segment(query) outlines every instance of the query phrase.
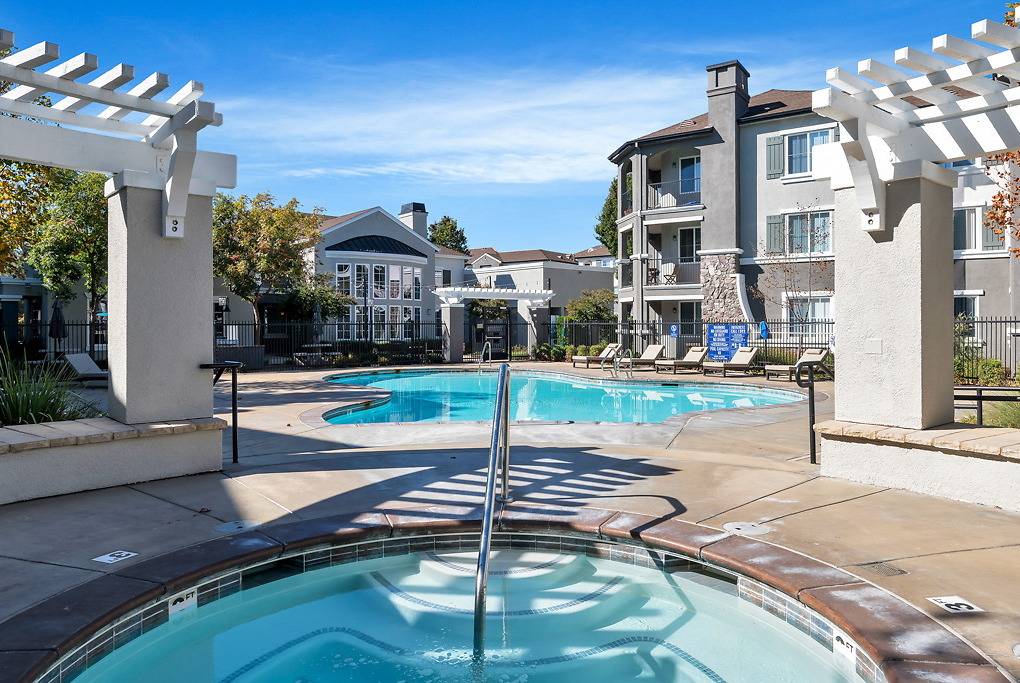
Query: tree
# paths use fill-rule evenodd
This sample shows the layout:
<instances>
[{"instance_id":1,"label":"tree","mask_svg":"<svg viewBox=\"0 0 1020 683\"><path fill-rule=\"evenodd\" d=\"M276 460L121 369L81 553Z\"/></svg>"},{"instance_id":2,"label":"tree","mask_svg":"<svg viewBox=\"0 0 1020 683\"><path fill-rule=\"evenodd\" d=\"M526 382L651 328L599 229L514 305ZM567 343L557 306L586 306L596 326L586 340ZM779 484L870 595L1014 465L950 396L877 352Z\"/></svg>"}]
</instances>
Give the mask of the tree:
<instances>
[{"instance_id":1,"label":"tree","mask_svg":"<svg viewBox=\"0 0 1020 683\"><path fill-rule=\"evenodd\" d=\"M466 236L462 228L458 227L457 221L449 216L443 216L440 220L429 225L429 241L437 245L446 247L453 250L463 253L468 253L468 248Z\"/></svg>"},{"instance_id":2,"label":"tree","mask_svg":"<svg viewBox=\"0 0 1020 683\"><path fill-rule=\"evenodd\" d=\"M304 279L308 268L308 254L322 238L318 226L321 221L321 210L317 207L310 213L300 212L298 200L293 199L281 206L275 205L275 199L270 193L261 193L253 197L242 195L235 198L220 192L215 199L213 209L213 273L222 279L229 290L252 305L256 323L262 323L257 303L266 293L283 291Z\"/></svg>"},{"instance_id":3,"label":"tree","mask_svg":"<svg viewBox=\"0 0 1020 683\"><path fill-rule=\"evenodd\" d=\"M509 306L507 300L499 299L472 299L467 306L467 312L469 319L488 321L493 320L509 320L510 316Z\"/></svg>"},{"instance_id":4,"label":"tree","mask_svg":"<svg viewBox=\"0 0 1020 683\"><path fill-rule=\"evenodd\" d=\"M618 254L617 250L618 230L617 226L618 210L618 180L614 177L610 185L608 194L594 229L596 238L608 249L614 257Z\"/></svg>"},{"instance_id":5,"label":"tree","mask_svg":"<svg viewBox=\"0 0 1020 683\"><path fill-rule=\"evenodd\" d=\"M297 320L312 320L317 306L323 319L331 317L339 317L349 306L357 303L355 299L338 291L332 277L325 273L306 273L301 280L293 284L287 293L287 298L285 306L290 316Z\"/></svg>"},{"instance_id":6,"label":"tree","mask_svg":"<svg viewBox=\"0 0 1020 683\"><path fill-rule=\"evenodd\" d=\"M616 322L616 316L614 311L615 299L615 293L611 289L583 290L581 296L568 302L566 306L566 314L572 321L581 322Z\"/></svg>"},{"instance_id":7,"label":"tree","mask_svg":"<svg viewBox=\"0 0 1020 683\"><path fill-rule=\"evenodd\" d=\"M104 188L107 176L53 168L49 195L48 219L39 232L38 237L27 253L26 260L40 275L46 288L58 299L69 301L77 297L77 284L82 281L88 294L90 319L100 311L100 305L107 292L108 241L107 204Z\"/></svg>"},{"instance_id":8,"label":"tree","mask_svg":"<svg viewBox=\"0 0 1020 683\"><path fill-rule=\"evenodd\" d=\"M1020 241L1020 226L1017 222L1017 212L1020 208L1020 175L1017 170L1020 165L1020 151L1009 151L987 157L985 163L985 173L998 187L998 191L993 197L984 214L983 224L986 229L990 229L1004 241L1010 232L1016 239ZM1016 28L1017 24L1013 11L1020 3L1006 3L1007 9L1003 23ZM1009 251L1020 258L1020 248L1010 247Z\"/></svg>"},{"instance_id":9,"label":"tree","mask_svg":"<svg viewBox=\"0 0 1020 683\"><path fill-rule=\"evenodd\" d=\"M23 256L29 245L33 242L39 226L45 218L48 192L53 170L47 167L4 159L0 159L0 273L16 276L23 276ZM0 95L11 89L14 84L0 80ZM34 103L49 106L50 102L46 97L35 99ZM8 55L12 50L0 50L0 59Z\"/></svg>"}]
</instances>

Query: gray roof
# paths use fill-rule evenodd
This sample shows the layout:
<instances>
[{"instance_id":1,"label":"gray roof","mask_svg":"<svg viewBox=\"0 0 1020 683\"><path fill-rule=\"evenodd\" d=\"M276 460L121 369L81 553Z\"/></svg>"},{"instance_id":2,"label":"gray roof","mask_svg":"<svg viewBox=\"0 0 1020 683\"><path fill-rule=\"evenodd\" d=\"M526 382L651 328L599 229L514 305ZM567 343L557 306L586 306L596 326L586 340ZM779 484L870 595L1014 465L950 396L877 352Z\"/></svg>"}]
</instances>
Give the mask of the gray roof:
<instances>
[{"instance_id":1,"label":"gray roof","mask_svg":"<svg viewBox=\"0 0 1020 683\"><path fill-rule=\"evenodd\" d=\"M325 251L365 252L395 254L416 256L426 258L425 254L400 241L387 236L377 235L368 235L349 239L339 243L326 247Z\"/></svg>"}]
</instances>

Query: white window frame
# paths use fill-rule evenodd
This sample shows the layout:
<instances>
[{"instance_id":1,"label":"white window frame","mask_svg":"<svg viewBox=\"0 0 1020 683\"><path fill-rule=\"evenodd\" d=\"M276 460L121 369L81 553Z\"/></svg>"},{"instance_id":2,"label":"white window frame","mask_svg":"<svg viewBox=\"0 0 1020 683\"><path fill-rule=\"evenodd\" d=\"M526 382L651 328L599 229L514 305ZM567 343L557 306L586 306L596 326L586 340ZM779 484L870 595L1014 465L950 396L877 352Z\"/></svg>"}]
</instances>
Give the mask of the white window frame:
<instances>
[{"instance_id":1,"label":"white window frame","mask_svg":"<svg viewBox=\"0 0 1020 683\"><path fill-rule=\"evenodd\" d=\"M1007 240L999 241L1000 249L986 249L982 247L984 231L988 228L984 227L984 211L987 206L983 205L959 206L953 206L953 231L954 253L955 257L971 255L996 255L1008 253ZM964 249L955 249L955 242L956 233L955 225L957 212L967 212L968 218L968 224L966 228L966 244Z\"/></svg>"},{"instance_id":2,"label":"white window frame","mask_svg":"<svg viewBox=\"0 0 1020 683\"><path fill-rule=\"evenodd\" d=\"M829 137L828 143L815 143L818 144L827 144L833 142L835 127L831 126L822 127L798 130L785 133L783 137L783 178L796 178L811 177L813 170L812 152L813 146L809 146L807 152L807 171L802 171L794 172L790 170L790 139L801 136L806 136L806 139L809 143L812 134L827 132Z\"/></svg>"},{"instance_id":3,"label":"white window frame","mask_svg":"<svg viewBox=\"0 0 1020 683\"><path fill-rule=\"evenodd\" d=\"M335 286L340 293L350 296L353 289L353 265L349 263L336 263ZM346 288L341 287L341 267L345 267L348 273L344 276L347 282Z\"/></svg>"},{"instance_id":4,"label":"white window frame","mask_svg":"<svg viewBox=\"0 0 1020 683\"><path fill-rule=\"evenodd\" d=\"M376 300L388 298L388 266L381 264L373 264L371 268L372 279L370 284L372 293L372 298ZM376 278L378 269L382 269L382 282L380 287Z\"/></svg>"},{"instance_id":5,"label":"white window frame","mask_svg":"<svg viewBox=\"0 0 1020 683\"><path fill-rule=\"evenodd\" d=\"M836 314L836 304L833 290L816 290L814 291L786 291L782 293L782 310L783 320L787 325L787 336L791 339L802 340L806 337L813 338L807 343L815 343L813 339L817 334L816 330L800 331L794 330L795 325L811 326L820 319L809 319L803 323L798 323L791 318L790 313L794 301L810 301L816 299L828 299L829 305L829 316L824 320L835 320ZM828 340L824 340L824 344L828 344Z\"/></svg>"}]
</instances>

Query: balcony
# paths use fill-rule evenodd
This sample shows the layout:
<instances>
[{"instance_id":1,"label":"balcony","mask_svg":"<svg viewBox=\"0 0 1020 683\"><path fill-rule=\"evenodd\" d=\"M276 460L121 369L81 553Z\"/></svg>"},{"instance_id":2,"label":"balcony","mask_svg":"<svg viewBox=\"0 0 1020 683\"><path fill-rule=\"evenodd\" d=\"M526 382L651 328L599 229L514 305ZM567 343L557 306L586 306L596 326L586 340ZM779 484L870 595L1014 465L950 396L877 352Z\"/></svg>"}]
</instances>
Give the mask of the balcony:
<instances>
[{"instance_id":1,"label":"balcony","mask_svg":"<svg viewBox=\"0 0 1020 683\"><path fill-rule=\"evenodd\" d=\"M651 286L660 285L687 285L700 283L700 263L696 256L692 258L682 258L674 260L652 259L647 260L647 285Z\"/></svg>"},{"instance_id":2,"label":"balcony","mask_svg":"<svg viewBox=\"0 0 1020 683\"><path fill-rule=\"evenodd\" d=\"M626 288L633 287L634 283L633 272L634 270L632 261L628 260L618 262L618 266L619 288Z\"/></svg>"},{"instance_id":3,"label":"balcony","mask_svg":"<svg viewBox=\"0 0 1020 683\"><path fill-rule=\"evenodd\" d=\"M647 209L675 208L701 205L700 178L691 180L679 180L647 185Z\"/></svg>"},{"instance_id":4,"label":"balcony","mask_svg":"<svg viewBox=\"0 0 1020 683\"><path fill-rule=\"evenodd\" d=\"M620 216L621 218L633 212L633 191L630 189L626 189L622 194L622 202L620 208Z\"/></svg>"}]
</instances>

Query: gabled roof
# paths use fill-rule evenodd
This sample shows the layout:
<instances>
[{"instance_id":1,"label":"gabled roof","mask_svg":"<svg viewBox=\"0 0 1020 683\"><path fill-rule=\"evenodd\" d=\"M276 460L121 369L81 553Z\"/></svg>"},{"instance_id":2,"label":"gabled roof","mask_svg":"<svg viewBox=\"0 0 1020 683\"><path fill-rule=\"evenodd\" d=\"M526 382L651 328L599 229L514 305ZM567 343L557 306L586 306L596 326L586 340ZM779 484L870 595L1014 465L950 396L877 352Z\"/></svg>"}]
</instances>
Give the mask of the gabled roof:
<instances>
[{"instance_id":1,"label":"gabled roof","mask_svg":"<svg viewBox=\"0 0 1020 683\"><path fill-rule=\"evenodd\" d=\"M572 255L564 253L541 249L500 252L490 247L485 247L470 250L469 264L473 264L484 255L488 255L496 259L502 264L550 261L555 262L576 264L577 262Z\"/></svg>"},{"instance_id":2,"label":"gabled roof","mask_svg":"<svg viewBox=\"0 0 1020 683\"><path fill-rule=\"evenodd\" d=\"M374 209L366 209L337 217L331 216L322 216L322 220L319 224L318 229L323 232L335 226L354 218L372 211Z\"/></svg>"},{"instance_id":3,"label":"gabled roof","mask_svg":"<svg viewBox=\"0 0 1020 683\"><path fill-rule=\"evenodd\" d=\"M605 245L600 244L579 252L574 253L572 256L579 261L582 259L591 258L606 258L615 257Z\"/></svg>"},{"instance_id":4,"label":"gabled roof","mask_svg":"<svg viewBox=\"0 0 1020 683\"><path fill-rule=\"evenodd\" d=\"M470 258L469 254L466 254L456 250L451 249L447 247L433 244L436 247L438 255L453 256L464 258Z\"/></svg>"},{"instance_id":5,"label":"gabled roof","mask_svg":"<svg viewBox=\"0 0 1020 683\"><path fill-rule=\"evenodd\" d=\"M427 258L425 254L400 241L387 236L379 235L367 235L349 239L326 247L324 251L367 252L406 255Z\"/></svg>"}]
</instances>

